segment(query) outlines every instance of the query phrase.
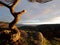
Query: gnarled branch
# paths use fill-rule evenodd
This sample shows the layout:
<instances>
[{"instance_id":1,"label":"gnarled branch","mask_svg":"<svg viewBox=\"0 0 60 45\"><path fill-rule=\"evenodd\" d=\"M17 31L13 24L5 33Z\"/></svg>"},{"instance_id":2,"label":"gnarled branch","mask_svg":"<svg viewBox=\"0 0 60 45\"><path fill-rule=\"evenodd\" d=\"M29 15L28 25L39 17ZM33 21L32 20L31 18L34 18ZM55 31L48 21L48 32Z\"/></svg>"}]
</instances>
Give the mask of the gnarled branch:
<instances>
[{"instance_id":1,"label":"gnarled branch","mask_svg":"<svg viewBox=\"0 0 60 45\"><path fill-rule=\"evenodd\" d=\"M14 11L16 6L19 2L19 0L15 0L13 4L14 5L9 6L6 4L0 1L0 3L4 5L5 6L10 9L11 14L14 16L14 20L9 24L9 28L12 29L14 29L16 24L17 24L20 19L20 16L26 12L25 10L24 10L20 12L16 12Z\"/></svg>"}]
</instances>

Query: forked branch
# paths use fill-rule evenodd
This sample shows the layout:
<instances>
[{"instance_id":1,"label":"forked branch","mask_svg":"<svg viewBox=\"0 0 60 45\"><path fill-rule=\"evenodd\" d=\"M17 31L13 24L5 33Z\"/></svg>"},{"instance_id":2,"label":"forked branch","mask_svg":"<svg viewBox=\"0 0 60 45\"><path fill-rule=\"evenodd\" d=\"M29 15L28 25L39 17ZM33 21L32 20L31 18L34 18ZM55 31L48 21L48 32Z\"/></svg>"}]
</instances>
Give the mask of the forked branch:
<instances>
[{"instance_id":1,"label":"forked branch","mask_svg":"<svg viewBox=\"0 0 60 45\"><path fill-rule=\"evenodd\" d=\"M20 12L16 12L14 11L16 6L19 2L19 0L15 0L13 4L10 6L9 6L6 4L0 1L0 3L4 5L5 6L10 9L11 14L14 16L14 20L9 24L9 28L12 29L14 29L16 24L17 24L20 19L20 16L26 12L26 10L24 10Z\"/></svg>"}]
</instances>

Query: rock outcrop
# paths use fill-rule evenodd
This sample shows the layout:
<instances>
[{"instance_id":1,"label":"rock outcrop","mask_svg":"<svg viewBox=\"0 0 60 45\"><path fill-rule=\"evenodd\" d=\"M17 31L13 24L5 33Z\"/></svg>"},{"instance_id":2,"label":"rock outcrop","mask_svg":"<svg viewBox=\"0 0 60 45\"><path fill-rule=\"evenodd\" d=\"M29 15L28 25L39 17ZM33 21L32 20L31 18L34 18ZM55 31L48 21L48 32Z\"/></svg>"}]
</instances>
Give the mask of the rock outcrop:
<instances>
[{"instance_id":1,"label":"rock outcrop","mask_svg":"<svg viewBox=\"0 0 60 45\"><path fill-rule=\"evenodd\" d=\"M0 44L0 45L3 44L4 44L4 45L8 43L12 44L11 43L17 42L20 38L20 32L16 30L12 30L4 28L0 28L0 41L2 41ZM5 44L4 43L4 42L7 42Z\"/></svg>"}]
</instances>

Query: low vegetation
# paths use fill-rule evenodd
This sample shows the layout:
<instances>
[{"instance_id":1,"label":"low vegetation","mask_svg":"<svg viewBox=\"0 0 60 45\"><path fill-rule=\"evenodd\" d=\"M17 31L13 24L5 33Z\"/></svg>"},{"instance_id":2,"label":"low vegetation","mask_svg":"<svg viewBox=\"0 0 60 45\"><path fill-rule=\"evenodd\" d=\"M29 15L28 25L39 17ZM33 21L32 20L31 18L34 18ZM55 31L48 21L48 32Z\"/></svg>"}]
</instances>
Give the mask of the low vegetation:
<instances>
[{"instance_id":1,"label":"low vegetation","mask_svg":"<svg viewBox=\"0 0 60 45\"><path fill-rule=\"evenodd\" d=\"M15 43L12 43L12 44L8 43L9 41L6 41L6 40L0 40L0 44L4 43L5 42L5 45L60 45L60 41L59 40L56 40L52 37L51 40L45 37L44 33L48 34L47 37L48 37L48 35L50 36L52 36L49 34L51 32L47 31L45 32L43 31L44 33L42 33L40 31L36 31L35 29L33 30L31 29L31 31L29 31L30 29L28 28L28 29L22 30L20 29L21 35L20 35L21 39L18 40L18 41L15 42ZM8 23L0 22L0 30L1 30L1 28L7 28L8 25ZM2 33L0 32L0 33ZM46 29L45 30L46 30ZM48 32L48 33L47 32Z\"/></svg>"}]
</instances>

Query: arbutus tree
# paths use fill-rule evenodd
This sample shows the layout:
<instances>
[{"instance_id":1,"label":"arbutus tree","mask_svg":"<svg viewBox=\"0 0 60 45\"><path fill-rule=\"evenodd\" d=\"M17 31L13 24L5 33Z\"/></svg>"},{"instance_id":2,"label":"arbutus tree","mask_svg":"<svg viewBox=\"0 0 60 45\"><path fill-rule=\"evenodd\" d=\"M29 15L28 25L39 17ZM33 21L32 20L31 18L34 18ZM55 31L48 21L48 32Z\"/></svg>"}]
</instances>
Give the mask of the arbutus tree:
<instances>
[{"instance_id":1,"label":"arbutus tree","mask_svg":"<svg viewBox=\"0 0 60 45\"><path fill-rule=\"evenodd\" d=\"M20 1L21 0L0 0L0 5L3 6L8 7L6 8L10 9L10 11L12 15L14 18L14 20L9 24L9 28L12 29L18 28L14 25L16 25L20 19L20 16L26 12L26 10L22 10L21 12L16 12L14 11L16 6Z\"/></svg>"},{"instance_id":2,"label":"arbutus tree","mask_svg":"<svg viewBox=\"0 0 60 45\"><path fill-rule=\"evenodd\" d=\"M23 10L19 12L15 12L15 8L20 1L20 0L0 0L0 3L1 5L0 6L2 7L3 6L7 7L10 11L13 17L14 17L14 20L12 22L9 23L9 28L6 29L6 28L1 28L5 30L0 31L1 33L0 35L1 36L0 38L2 38L2 40L5 40L6 43L4 43L4 41L1 43L1 45L2 45L2 43L4 43L3 45L5 45L6 43L9 43L11 45L11 44L13 45L13 44L16 45L13 42L15 42L21 39L21 36L20 35L21 35L21 33L20 30L17 27L16 25L20 21L20 18L22 14L24 14L26 12L26 10ZM3 34L3 36L1 36ZM4 37L6 37L4 38ZM1 29L0 30L1 30ZM8 42L7 42L8 41ZM12 42L12 43L11 43Z\"/></svg>"}]
</instances>

